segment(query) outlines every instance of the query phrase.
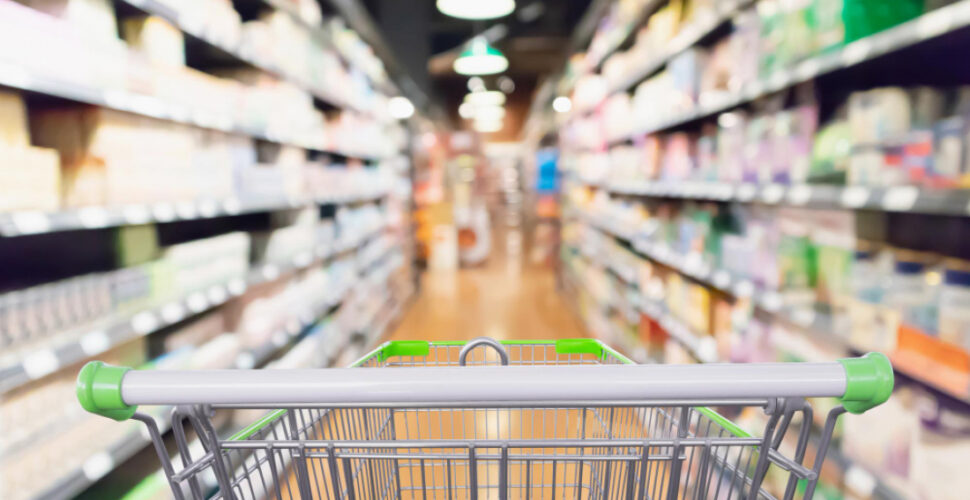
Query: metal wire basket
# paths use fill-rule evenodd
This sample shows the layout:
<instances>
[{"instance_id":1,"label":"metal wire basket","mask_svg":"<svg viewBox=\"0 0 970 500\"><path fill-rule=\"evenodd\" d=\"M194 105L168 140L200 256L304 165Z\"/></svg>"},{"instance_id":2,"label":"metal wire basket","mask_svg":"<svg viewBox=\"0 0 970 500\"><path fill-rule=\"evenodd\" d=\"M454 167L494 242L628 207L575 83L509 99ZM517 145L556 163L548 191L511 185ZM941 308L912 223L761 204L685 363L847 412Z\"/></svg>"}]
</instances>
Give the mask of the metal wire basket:
<instances>
[{"instance_id":1,"label":"metal wire basket","mask_svg":"<svg viewBox=\"0 0 970 500\"><path fill-rule=\"evenodd\" d=\"M86 409L119 420L135 417L147 424L175 498L292 499L512 499L674 499L787 498L812 496L837 417L846 411L862 412L885 401L893 389L892 366L879 354L827 363L720 365L637 365L604 344L591 339L515 342L483 338L468 342L387 342L347 369L297 370L135 371L92 362L79 374L78 397ZM843 405L829 412L813 464L805 464L811 425L796 426L794 453L784 454L780 446L794 421L812 422L812 409L804 397L841 397ZM176 405L171 418L181 467L172 464L153 420L136 412L135 405ZM227 438L219 438L211 418L222 408L271 410L249 427ZM710 407L762 407L768 420L760 436L749 434ZM763 483L770 468L788 476L783 487L771 492ZM191 449L186 429L199 437L201 452Z\"/></svg>"}]
</instances>

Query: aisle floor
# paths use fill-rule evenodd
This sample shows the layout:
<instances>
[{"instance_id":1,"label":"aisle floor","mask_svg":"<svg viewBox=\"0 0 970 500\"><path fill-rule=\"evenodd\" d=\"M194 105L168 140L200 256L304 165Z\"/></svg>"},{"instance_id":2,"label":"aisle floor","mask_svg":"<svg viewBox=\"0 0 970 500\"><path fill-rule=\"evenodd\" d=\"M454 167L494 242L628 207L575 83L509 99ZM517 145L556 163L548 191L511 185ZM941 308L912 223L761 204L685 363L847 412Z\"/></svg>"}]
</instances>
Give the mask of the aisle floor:
<instances>
[{"instance_id":1,"label":"aisle floor","mask_svg":"<svg viewBox=\"0 0 970 500\"><path fill-rule=\"evenodd\" d=\"M497 339L546 339L586 337L586 330L568 303L556 289L554 272L551 268L520 264L512 257L495 256L485 266L454 271L428 271L423 274L421 291L401 321L388 338L392 340L466 340L485 335Z\"/></svg>"}]
</instances>

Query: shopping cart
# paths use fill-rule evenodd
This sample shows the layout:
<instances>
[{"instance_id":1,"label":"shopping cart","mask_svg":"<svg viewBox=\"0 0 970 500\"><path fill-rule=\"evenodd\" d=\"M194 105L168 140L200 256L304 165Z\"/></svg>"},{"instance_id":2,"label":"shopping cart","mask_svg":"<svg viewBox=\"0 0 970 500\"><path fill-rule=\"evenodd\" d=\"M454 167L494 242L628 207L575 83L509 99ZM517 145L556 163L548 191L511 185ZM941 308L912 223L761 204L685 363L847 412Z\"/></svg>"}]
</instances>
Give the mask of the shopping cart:
<instances>
[{"instance_id":1,"label":"shopping cart","mask_svg":"<svg viewBox=\"0 0 970 500\"><path fill-rule=\"evenodd\" d=\"M846 411L860 413L887 400L893 388L893 373L886 356L875 354L829 363L675 365L637 365L600 342L588 339L517 342L482 338L466 343L402 341L385 343L349 368L306 370L133 371L92 361L78 375L78 397L85 409L120 421L133 417L146 424L175 497L238 499L283 498L386 499L613 499L649 499L811 498L837 418ZM136 412L136 405L174 405L171 420L180 468L173 465L154 419ZM229 410L269 409L254 424L229 437L220 437L217 416ZM709 408L733 410L754 406L766 421L760 435L750 434ZM843 403L828 414L820 436L812 431L813 412L805 397L836 397ZM816 451L810 465L806 455L811 440Z\"/></svg>"}]
</instances>

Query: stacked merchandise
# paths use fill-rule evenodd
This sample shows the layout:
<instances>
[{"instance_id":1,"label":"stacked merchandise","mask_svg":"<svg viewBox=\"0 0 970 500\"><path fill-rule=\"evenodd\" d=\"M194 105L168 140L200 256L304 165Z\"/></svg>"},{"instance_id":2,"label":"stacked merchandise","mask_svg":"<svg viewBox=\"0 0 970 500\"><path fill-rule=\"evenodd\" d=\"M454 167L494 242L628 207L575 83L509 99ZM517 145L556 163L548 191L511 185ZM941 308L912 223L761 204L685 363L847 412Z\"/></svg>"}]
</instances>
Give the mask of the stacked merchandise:
<instances>
[{"instance_id":1,"label":"stacked merchandise","mask_svg":"<svg viewBox=\"0 0 970 500\"><path fill-rule=\"evenodd\" d=\"M15 160L0 168L1 212L33 210L52 211L90 207L110 207L205 200L236 200L236 204L272 203L285 204L292 200L318 199L335 201L376 197L385 194L395 176L387 167L352 168L322 159L310 161L304 149L258 141L249 138L103 108L81 107L28 111L21 96L11 92L0 92L0 117L5 125L0 148Z\"/></svg>"},{"instance_id":2,"label":"stacked merchandise","mask_svg":"<svg viewBox=\"0 0 970 500\"><path fill-rule=\"evenodd\" d=\"M175 27L159 16L124 17L119 36L114 8L109 1L86 2L73 0L24 2L38 11L6 0L0 3L4 45L26 47L0 56L0 64L16 69L7 85L58 94L64 97L210 129L233 131L321 150L339 149L376 155L387 153L387 144L373 135L363 135L352 145L343 144L347 128L361 126L383 131L385 118L379 120L366 113L374 101L382 103L364 77L355 77L333 50L286 14L273 10L263 18L241 24L238 14L225 1L179 2L155 8L179 19L180 25ZM240 55L240 63L255 66L201 71L186 66L186 43L180 28L191 33L207 33L207 37L220 42L215 47ZM341 104L353 101L354 107L330 119L314 107L314 96Z\"/></svg>"},{"instance_id":3,"label":"stacked merchandise","mask_svg":"<svg viewBox=\"0 0 970 500\"><path fill-rule=\"evenodd\" d=\"M412 291L409 160L401 152L409 141L407 129L388 118L386 92L395 92L370 48L339 22L322 19L317 1L239 3L226 0L0 0L0 44L18 48L0 53L0 252L14 272L0 283L0 498L119 497L135 479L153 475L141 460L130 460L150 447L142 424L113 422L87 414L77 406L74 385L78 369L91 358L118 365L157 369L283 368L325 366L361 336L371 343L382 336ZM220 434L230 435L255 418L226 411L218 417ZM153 414L163 434L170 432L170 407Z\"/></svg>"},{"instance_id":4,"label":"stacked merchandise","mask_svg":"<svg viewBox=\"0 0 970 500\"><path fill-rule=\"evenodd\" d=\"M669 0L646 9L644 24L627 50L613 52L602 65L577 78L571 97L581 103L560 130L562 165L570 181L564 186L563 280L592 332L636 358L669 363L823 361L875 350L889 355L899 376L896 391L884 409L843 419L817 495L833 498L960 498L970 486L952 463L967 454L970 413L970 252L964 243L970 148L967 81L956 72L934 68L945 80L920 72L938 62L909 61L947 43L962 46L967 24L965 1L909 1L892 3L857 0L715 2ZM728 415L749 429L763 427L764 414ZM816 401L815 427L835 401ZM933 209L913 202L924 197L953 202ZM780 495L786 487L769 476L768 487ZM585 57L596 60L601 54L590 48Z\"/></svg>"},{"instance_id":5,"label":"stacked merchandise","mask_svg":"<svg viewBox=\"0 0 970 500\"><path fill-rule=\"evenodd\" d=\"M623 144L610 148L609 155L586 153L580 159L579 170L586 180L616 186L627 186L653 182L702 182L772 184L824 184L877 187L918 186L929 188L962 188L970 186L967 150L970 144L966 123L970 105L968 88L886 87L851 93L833 119L820 125L818 105L811 100L799 106L783 109L779 101L766 103L762 112L730 111L717 117L716 123L704 124L699 133L671 132L648 134L633 145Z\"/></svg>"}]
</instances>

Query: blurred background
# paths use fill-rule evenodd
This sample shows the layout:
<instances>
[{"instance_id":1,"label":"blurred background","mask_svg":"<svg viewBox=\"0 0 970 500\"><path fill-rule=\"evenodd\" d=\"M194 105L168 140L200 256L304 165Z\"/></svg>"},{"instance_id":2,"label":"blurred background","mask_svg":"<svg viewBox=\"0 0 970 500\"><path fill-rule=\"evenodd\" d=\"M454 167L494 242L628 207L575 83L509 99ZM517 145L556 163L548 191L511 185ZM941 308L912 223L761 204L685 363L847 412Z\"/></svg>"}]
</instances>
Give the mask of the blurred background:
<instances>
[{"instance_id":1,"label":"blurred background","mask_svg":"<svg viewBox=\"0 0 970 500\"><path fill-rule=\"evenodd\" d=\"M875 350L889 354L897 373L896 391L888 403L864 415L842 417L816 499L966 499L970 493L970 314L970 47L970 0L0 0L0 498L170 498L143 426L87 415L75 401L74 377L87 360L154 369L344 367L385 339L465 340L482 335L503 339L596 337L641 363L827 361ZM251 411L221 414L218 432L228 437L254 420ZM728 415L743 428L762 429L763 413ZM167 407L153 409L167 443L173 441ZM814 436L832 401L815 401Z\"/></svg>"}]
</instances>

